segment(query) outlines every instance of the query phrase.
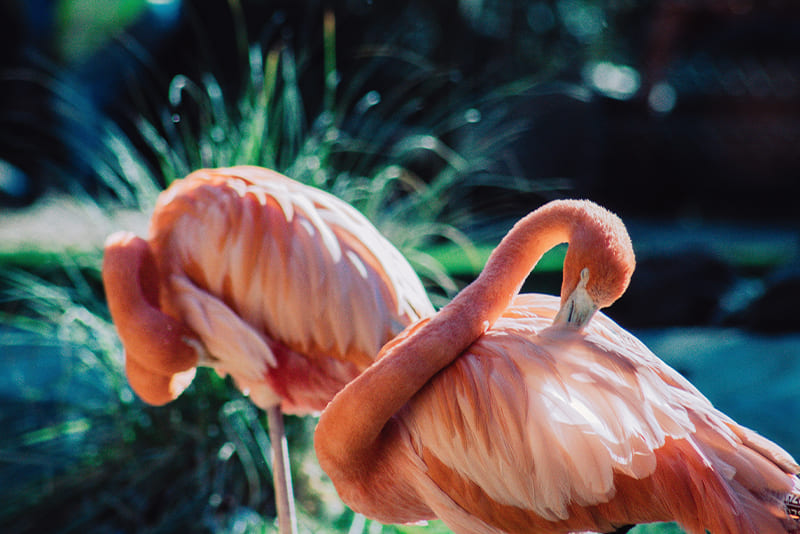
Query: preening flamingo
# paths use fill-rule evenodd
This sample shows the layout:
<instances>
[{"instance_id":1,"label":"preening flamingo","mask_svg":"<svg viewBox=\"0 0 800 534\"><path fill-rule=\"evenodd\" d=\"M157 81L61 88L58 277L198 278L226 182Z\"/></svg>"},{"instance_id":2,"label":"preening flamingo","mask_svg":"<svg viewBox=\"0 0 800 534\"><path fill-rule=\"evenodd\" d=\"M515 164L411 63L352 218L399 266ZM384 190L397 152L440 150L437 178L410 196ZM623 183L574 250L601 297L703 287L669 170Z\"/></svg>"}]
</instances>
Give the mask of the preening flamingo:
<instances>
[{"instance_id":1,"label":"preening flamingo","mask_svg":"<svg viewBox=\"0 0 800 534\"><path fill-rule=\"evenodd\" d=\"M106 242L102 271L110 312L126 351L126 373L133 390L147 403L161 405L177 398L192 381L197 365L209 366L230 377L254 402L268 412L275 461L276 497L282 532L294 529L290 479L284 471L285 453L281 412L302 414L321 411L333 395L371 363L383 344L412 322L434 312L419 279L401 254L353 207L335 197L266 169L254 167L199 170L174 183L159 196L152 217L147 241L128 232L115 233Z\"/></svg>"},{"instance_id":2,"label":"preening flamingo","mask_svg":"<svg viewBox=\"0 0 800 534\"><path fill-rule=\"evenodd\" d=\"M786 451L721 413L693 386L598 309L611 305L626 289L636 261L624 224L613 214L588 201L556 201L539 208L518 222L493 252L480 276L434 316L417 321L384 347L374 364L337 394L322 414L315 435L316 456L345 502L355 510L387 524L439 518L458 533L549 533L583 531L609 532L635 523L676 521L693 534L758 534L800 532L798 466ZM545 251L567 241L560 300L546 295L517 295L522 282Z\"/></svg>"}]
</instances>

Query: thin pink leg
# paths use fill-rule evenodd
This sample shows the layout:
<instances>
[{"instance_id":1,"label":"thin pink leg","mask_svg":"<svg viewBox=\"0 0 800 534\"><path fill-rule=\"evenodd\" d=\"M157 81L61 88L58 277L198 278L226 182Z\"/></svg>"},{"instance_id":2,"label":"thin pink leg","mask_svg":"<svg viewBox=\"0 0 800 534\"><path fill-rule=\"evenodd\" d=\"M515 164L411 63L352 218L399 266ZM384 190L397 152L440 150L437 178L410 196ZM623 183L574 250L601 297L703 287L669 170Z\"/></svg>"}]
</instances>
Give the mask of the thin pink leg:
<instances>
[{"instance_id":1,"label":"thin pink leg","mask_svg":"<svg viewBox=\"0 0 800 534\"><path fill-rule=\"evenodd\" d=\"M296 534L298 530L294 502L288 451L283 421L283 416L279 404L267 409L270 440L272 444L273 462L273 479L279 531L280 534Z\"/></svg>"}]
</instances>

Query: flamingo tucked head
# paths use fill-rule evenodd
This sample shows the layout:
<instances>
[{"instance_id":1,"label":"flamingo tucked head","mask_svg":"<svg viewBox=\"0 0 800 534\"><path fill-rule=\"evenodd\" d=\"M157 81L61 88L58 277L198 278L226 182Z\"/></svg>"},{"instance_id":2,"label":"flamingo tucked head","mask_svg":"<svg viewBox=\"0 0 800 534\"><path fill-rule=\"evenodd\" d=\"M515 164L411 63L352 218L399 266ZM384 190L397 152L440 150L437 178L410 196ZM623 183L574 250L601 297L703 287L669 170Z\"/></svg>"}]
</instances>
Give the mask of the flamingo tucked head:
<instances>
[{"instance_id":1,"label":"flamingo tucked head","mask_svg":"<svg viewBox=\"0 0 800 534\"><path fill-rule=\"evenodd\" d=\"M586 201L561 201L575 204L569 246L564 263L561 293L561 307L555 319L555 324L566 324L578 329L582 328L597 310L609 306L621 296L628 287L635 265L635 258L629 235L622 221L613 213L593 203Z\"/></svg>"},{"instance_id":2,"label":"flamingo tucked head","mask_svg":"<svg viewBox=\"0 0 800 534\"><path fill-rule=\"evenodd\" d=\"M126 359L125 369L131 386L143 400L154 405L166 404L179 396L192 382L198 360L198 353L196 348L199 344L194 333L182 322L162 312L159 306L159 276L153 254L147 242L129 232L117 232L106 239L102 269L103 282L107 295L110 313L125 347Z\"/></svg>"}]
</instances>

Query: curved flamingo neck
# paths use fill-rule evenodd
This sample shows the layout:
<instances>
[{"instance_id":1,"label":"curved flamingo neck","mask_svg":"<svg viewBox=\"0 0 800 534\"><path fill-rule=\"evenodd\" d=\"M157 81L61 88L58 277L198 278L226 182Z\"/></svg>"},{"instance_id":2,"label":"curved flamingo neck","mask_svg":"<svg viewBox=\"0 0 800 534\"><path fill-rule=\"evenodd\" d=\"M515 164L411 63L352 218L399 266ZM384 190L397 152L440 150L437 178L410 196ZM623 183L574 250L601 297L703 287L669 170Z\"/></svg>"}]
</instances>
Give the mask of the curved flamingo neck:
<instances>
[{"instance_id":1,"label":"curved flamingo neck","mask_svg":"<svg viewBox=\"0 0 800 534\"><path fill-rule=\"evenodd\" d=\"M569 201L559 201L550 203L536 210L517 222L491 254L483 270L476 280L455 297L448 306L455 305L464 300L466 305L478 309L483 316L483 320L493 324L508 306L519 291L524 281L545 253L559 244L574 242L574 230L581 218L581 204Z\"/></svg>"},{"instance_id":2,"label":"curved flamingo neck","mask_svg":"<svg viewBox=\"0 0 800 534\"><path fill-rule=\"evenodd\" d=\"M453 361L489 328L506 309L528 275L545 252L561 243L574 241L575 231L587 218L580 216L587 204L571 201L552 202L531 213L516 224L493 252L480 276L426 323L403 334L404 338L398 342L392 342L383 349L378 361L342 390L331 402L321 416L315 438L317 452L321 465L332 478L357 476L364 473L363 466L379 453L379 437L384 426L433 375Z\"/></svg>"}]
</instances>

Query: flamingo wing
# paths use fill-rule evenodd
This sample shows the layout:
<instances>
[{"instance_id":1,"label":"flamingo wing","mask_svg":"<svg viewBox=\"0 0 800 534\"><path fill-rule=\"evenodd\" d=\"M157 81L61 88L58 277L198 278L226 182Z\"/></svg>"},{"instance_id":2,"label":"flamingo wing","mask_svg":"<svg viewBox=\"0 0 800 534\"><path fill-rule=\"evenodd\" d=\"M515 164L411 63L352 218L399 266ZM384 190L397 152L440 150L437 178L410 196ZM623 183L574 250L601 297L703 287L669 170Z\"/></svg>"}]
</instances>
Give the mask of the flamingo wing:
<instances>
[{"instance_id":1,"label":"flamingo wing","mask_svg":"<svg viewBox=\"0 0 800 534\"><path fill-rule=\"evenodd\" d=\"M718 412L690 383L655 357L645 346L602 314L597 314L582 334L549 327L560 303L557 298L540 295L520 295L492 328L456 361L437 375L409 404L402 416L413 446L425 462L437 488L451 488L448 496L457 506L442 506L434 511L441 517L465 528L463 511L480 520L514 530L553 532L611 528L624 523L677 520L696 532L781 532L781 509L760 521L758 530L740 510L764 508L750 505L789 490L797 466L788 454ZM439 495L428 497L428 502L443 502Z\"/></svg>"},{"instance_id":2,"label":"flamingo wing","mask_svg":"<svg viewBox=\"0 0 800 534\"><path fill-rule=\"evenodd\" d=\"M166 285L160 303L167 314L182 318L204 343L214 367L249 385L263 381L265 374L278 367L279 351L314 360L335 359L348 363L335 369L342 384L371 363L383 343L411 322L434 311L418 278L401 254L355 209L333 196L257 166L198 171L175 183L160 197L151 220L150 242ZM265 404L276 400L265 397Z\"/></svg>"}]
</instances>

